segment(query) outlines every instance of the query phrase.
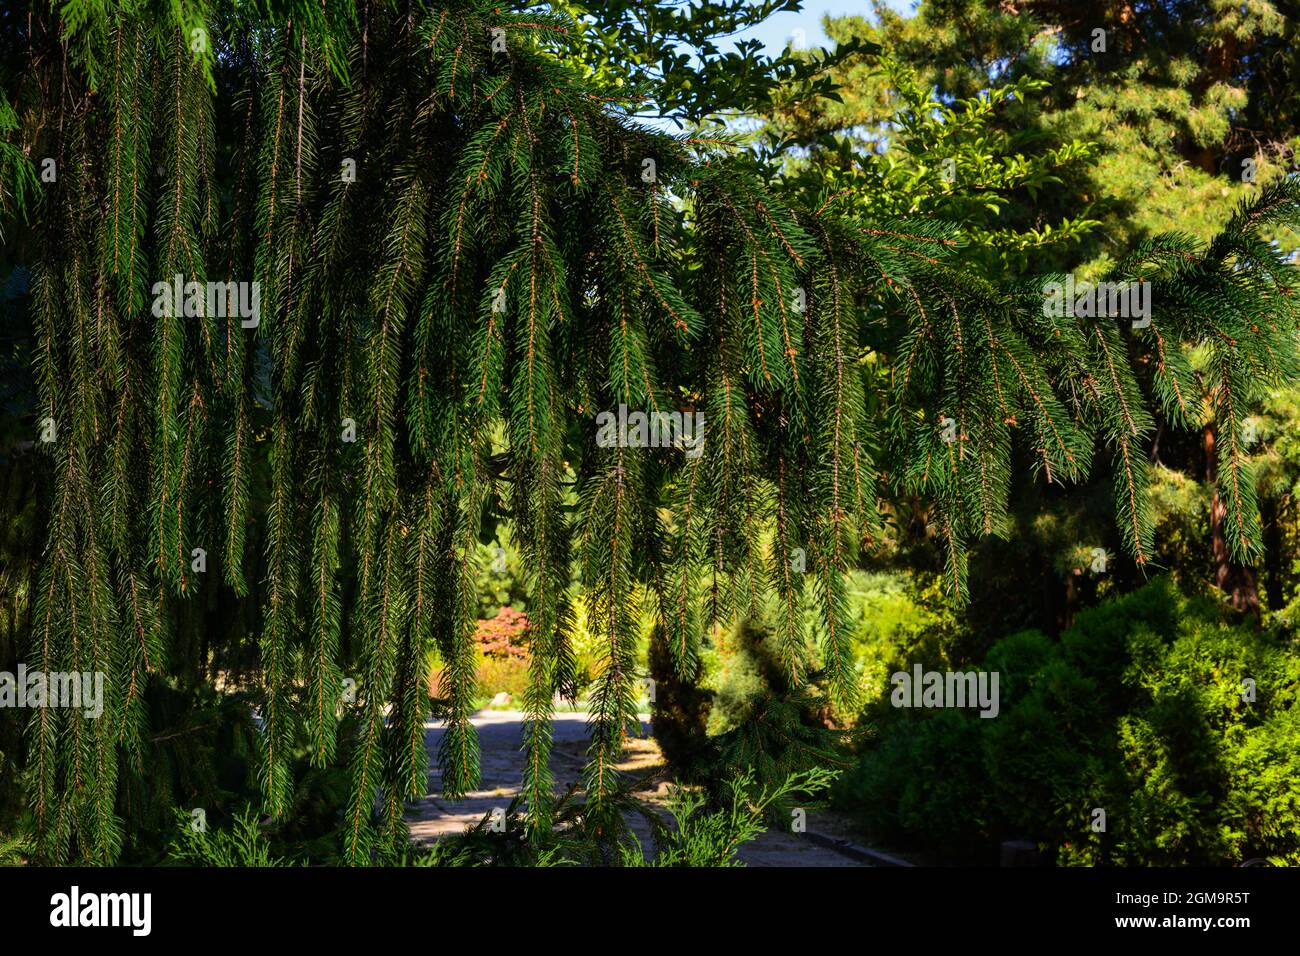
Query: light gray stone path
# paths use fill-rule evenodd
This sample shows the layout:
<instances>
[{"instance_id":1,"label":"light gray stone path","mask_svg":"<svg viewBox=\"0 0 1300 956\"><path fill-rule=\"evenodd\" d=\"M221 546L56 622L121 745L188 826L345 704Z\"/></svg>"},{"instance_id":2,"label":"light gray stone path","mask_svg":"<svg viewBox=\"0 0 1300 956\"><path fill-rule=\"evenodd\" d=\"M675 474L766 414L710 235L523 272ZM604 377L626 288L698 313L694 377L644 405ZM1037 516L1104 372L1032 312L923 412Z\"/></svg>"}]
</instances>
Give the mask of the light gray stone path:
<instances>
[{"instance_id":1,"label":"light gray stone path","mask_svg":"<svg viewBox=\"0 0 1300 956\"><path fill-rule=\"evenodd\" d=\"M524 762L520 744L525 715L518 711L481 710L473 719L479 735L481 758L481 788L454 802L442 797L436 757L442 732L441 723L426 724L426 749L430 755L428 794L409 808L407 816L413 841L424 843L462 831L499 807L504 810L519 791ZM739 857L749 866L859 866L864 864L799 835L770 830L740 849ZM551 764L557 791L561 793L580 780L587 743L587 713L560 713L554 717L554 745ZM648 721L643 721L644 739L629 740L625 762L619 768L633 776L648 775L662 765L662 758L649 733ZM649 827L640 818L628 821L645 848L650 849ZM662 784L645 792L646 800L662 807L665 789Z\"/></svg>"}]
</instances>

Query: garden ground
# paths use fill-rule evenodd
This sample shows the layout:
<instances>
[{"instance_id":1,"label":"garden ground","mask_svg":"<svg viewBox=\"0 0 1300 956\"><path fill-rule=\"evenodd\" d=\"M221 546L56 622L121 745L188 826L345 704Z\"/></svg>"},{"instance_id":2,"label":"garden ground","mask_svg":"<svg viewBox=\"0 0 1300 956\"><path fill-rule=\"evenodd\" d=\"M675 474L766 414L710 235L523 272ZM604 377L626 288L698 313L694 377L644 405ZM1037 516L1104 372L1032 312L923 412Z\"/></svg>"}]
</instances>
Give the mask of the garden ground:
<instances>
[{"instance_id":1,"label":"garden ground","mask_svg":"<svg viewBox=\"0 0 1300 956\"><path fill-rule=\"evenodd\" d=\"M499 807L504 810L518 793L525 758L520 748L525 715L519 711L482 710L474 718L481 750L481 788L454 802L442 797L436 755L443 728L439 721L426 723L426 748L430 756L428 795L408 809L407 817L413 841L423 844L461 831ZM868 866L857 854L831 848L826 844L848 837L846 823L836 815L825 811L808 814L808 834L794 834L769 830L739 850L738 858L749 866ZM628 740L620 770L633 778L639 795L662 812L670 791L663 758L649 731L649 723L643 716L641 737ZM558 793L580 780L588 736L586 713L556 713L551 764ZM637 816L628 822L648 852L652 846L648 825Z\"/></svg>"}]
</instances>

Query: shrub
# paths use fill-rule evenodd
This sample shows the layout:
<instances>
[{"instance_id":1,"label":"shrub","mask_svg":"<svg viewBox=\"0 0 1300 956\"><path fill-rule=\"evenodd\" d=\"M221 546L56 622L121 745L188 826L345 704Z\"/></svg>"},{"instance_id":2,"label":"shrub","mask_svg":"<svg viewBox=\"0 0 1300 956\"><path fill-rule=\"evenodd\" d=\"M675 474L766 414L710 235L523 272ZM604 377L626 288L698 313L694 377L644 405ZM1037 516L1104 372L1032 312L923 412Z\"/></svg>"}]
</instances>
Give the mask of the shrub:
<instances>
[{"instance_id":1,"label":"shrub","mask_svg":"<svg viewBox=\"0 0 1300 956\"><path fill-rule=\"evenodd\" d=\"M760 617L740 621L715 635L718 664L710 682L716 687L687 686L666 673L653 709L654 734L679 780L703 786L710 808L718 809L728 805L731 783L741 775L750 774L761 788L778 788L786 781L818 769L845 768L851 765L850 743L855 733L831 727L831 706L824 690L824 675L815 669L803 684L792 686L778 658L773 631ZM812 792L780 792L764 812L773 820L788 814L791 796L806 806L813 800ZM653 650L651 663L661 674L672 669L666 654Z\"/></svg>"},{"instance_id":2,"label":"shrub","mask_svg":"<svg viewBox=\"0 0 1300 956\"><path fill-rule=\"evenodd\" d=\"M702 686L695 680L682 678L678 675L665 640L660 633L650 644L648 655L650 674L655 683L655 694L651 706L652 732L666 761L685 775L702 765L708 756L707 723L714 695L713 691Z\"/></svg>"},{"instance_id":3,"label":"shrub","mask_svg":"<svg viewBox=\"0 0 1300 956\"><path fill-rule=\"evenodd\" d=\"M232 867L282 867L294 865L292 861L276 855L259 824L257 814L250 806L236 815L230 828L209 831L205 828L195 828L189 815L178 809L175 814L175 835L168 847L168 863L187 866Z\"/></svg>"},{"instance_id":4,"label":"shrub","mask_svg":"<svg viewBox=\"0 0 1300 956\"><path fill-rule=\"evenodd\" d=\"M1058 864L1219 865L1262 856L1283 864L1300 863L1300 663L1293 634L1229 621L1215 601L1187 598L1166 578L1085 612L1055 643L1035 630L1013 634L994 644L980 668L1000 673L1000 716L983 720L972 712L869 709L881 733L836 790L839 803L855 812L878 839L991 862L999 839L1033 837ZM1095 808L1106 811L1105 832L1092 831ZM1254 680L1255 701L1243 700L1243 680Z\"/></svg>"},{"instance_id":5,"label":"shrub","mask_svg":"<svg viewBox=\"0 0 1300 956\"><path fill-rule=\"evenodd\" d=\"M892 573L869 573L858 571L849 576L847 591L853 606L854 629L851 636L854 658L858 663L861 689L868 700L878 696L889 687L889 676L899 661L922 658L938 662L949 660L959 634L952 612L942 599L941 582L936 579Z\"/></svg>"},{"instance_id":6,"label":"shrub","mask_svg":"<svg viewBox=\"0 0 1300 956\"><path fill-rule=\"evenodd\" d=\"M542 867L588 865L616 865L630 867L736 867L745 865L738 857L739 849L765 832L772 808L794 794L816 794L825 790L835 777L831 771L816 769L761 786L749 772L738 774L726 787L727 798L722 806L714 806L700 791L673 786L667 806L669 821L627 789L618 790L613 800L619 812L612 817L590 813L580 789L571 790L556 801L551 828L530 838L523 801L517 796L505 811L504 827L493 827L490 814L461 833L440 838L431 848L403 847L383 862L421 867ZM645 847L627 822L635 815L650 827L651 847Z\"/></svg>"},{"instance_id":7,"label":"shrub","mask_svg":"<svg viewBox=\"0 0 1300 956\"><path fill-rule=\"evenodd\" d=\"M501 607L494 618L477 622L475 637L481 656L478 666L478 680L480 691L491 696L504 692L517 699L527 689L529 664L528 641L529 621L525 614L508 606Z\"/></svg>"},{"instance_id":8,"label":"shrub","mask_svg":"<svg viewBox=\"0 0 1300 956\"><path fill-rule=\"evenodd\" d=\"M784 807L792 795L813 795L828 788L836 775L820 768L792 775L767 787L756 785L753 773L746 771L738 774L726 783L727 798L723 806L712 809L704 793L674 787L667 807L673 819L673 827L656 828L656 853L648 859L635 836L621 847L622 865L637 867L731 867L744 865L737 857L737 850L766 831L765 821L773 808Z\"/></svg>"},{"instance_id":9,"label":"shrub","mask_svg":"<svg viewBox=\"0 0 1300 956\"><path fill-rule=\"evenodd\" d=\"M508 606L501 607L493 618L477 621L475 635L476 645L480 655L477 667L478 688L480 693L492 696L503 691L518 699L527 688L529 664L528 639L529 622L526 614ZM430 651L429 692L432 697L442 697L443 663L435 651Z\"/></svg>"},{"instance_id":10,"label":"shrub","mask_svg":"<svg viewBox=\"0 0 1300 956\"><path fill-rule=\"evenodd\" d=\"M529 667L527 659L491 657L486 656L479 662L478 673L478 684L480 693L492 697L501 692L509 694L515 701L519 701L527 688L529 679L528 674Z\"/></svg>"},{"instance_id":11,"label":"shrub","mask_svg":"<svg viewBox=\"0 0 1300 956\"><path fill-rule=\"evenodd\" d=\"M931 720L917 723L909 734L903 735L895 755L898 761L883 781L894 793L896 802L888 807L889 817L883 821L888 825L891 840L904 839L911 833L923 833L930 844L963 854L971 852L978 847L978 835L989 815L987 788L981 782L979 726L953 711L941 711Z\"/></svg>"},{"instance_id":12,"label":"shrub","mask_svg":"<svg viewBox=\"0 0 1300 956\"><path fill-rule=\"evenodd\" d=\"M480 653L487 657L503 660L513 660L526 661L528 656L527 643L529 621L526 614L507 606L500 608L496 616L488 620L479 620L476 625L475 639Z\"/></svg>"},{"instance_id":13,"label":"shrub","mask_svg":"<svg viewBox=\"0 0 1300 956\"><path fill-rule=\"evenodd\" d=\"M754 708L762 698L773 690L769 677L776 677L778 687L784 688L787 683L773 665L773 634L746 621L719 633L717 637L719 664L716 680L717 687L708 716L706 733L714 736L733 730L752 717Z\"/></svg>"}]
</instances>

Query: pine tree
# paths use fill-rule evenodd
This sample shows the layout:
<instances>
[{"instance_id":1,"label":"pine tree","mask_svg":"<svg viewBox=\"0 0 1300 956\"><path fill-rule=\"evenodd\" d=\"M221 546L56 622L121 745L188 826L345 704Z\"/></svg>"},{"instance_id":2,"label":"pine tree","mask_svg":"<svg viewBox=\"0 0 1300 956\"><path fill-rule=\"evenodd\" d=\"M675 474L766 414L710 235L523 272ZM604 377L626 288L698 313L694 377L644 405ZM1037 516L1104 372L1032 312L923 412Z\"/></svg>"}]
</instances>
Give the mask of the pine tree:
<instances>
[{"instance_id":1,"label":"pine tree","mask_svg":"<svg viewBox=\"0 0 1300 956\"><path fill-rule=\"evenodd\" d=\"M302 3L196 4L163 16L149 4L70 3L61 18L33 3L26 79L14 95L20 141L59 170L32 202L35 420L52 419L58 438L41 444L49 515L26 659L46 670L103 670L110 700L102 719L40 708L28 726L30 793L42 860L112 862L136 824L121 800L154 765L148 701L172 687L206 687L244 638L233 622L210 634L213 605L239 602L255 620L261 789L267 813L292 814L295 748L319 768L346 762L352 789L339 839L343 860L363 864L403 843L403 802L424 793L427 648L445 660L441 770L448 797L476 786L473 551L491 515L509 517L526 554L532 638L524 792L530 828L546 828L554 801L548 763L552 698L572 681L569 572L574 562L603 655L594 691L585 789L592 814L616 812L621 742L636 718L638 604L647 601L676 674L693 680L709 624L768 614L793 686L817 659L842 707L855 699L843 576L875 527L882 486L930 499L955 598L967 596L966 548L1004 526L1012 442L1031 448L1043 480L1063 484L1104 466L1114 476L1117 519L1135 562L1149 559L1152 531L1143 493L1153 415L1183 422L1190 347L1207 351L1221 421L1236 421L1267 384L1295 377L1295 269L1258 237L1268 223L1297 216L1300 189L1286 181L1263 192L1207 247L1176 237L1154 241L1112 278L1152 283L1152 323L1139 331L1105 316L1044 316L1042 281L998 285L961 267L959 230L948 222L869 218L824 194L809 201L727 142L646 129L567 65L568 18L479 2L326 6ZM620 408L705 415L702 448L597 443L596 414ZM1230 441L1220 447L1230 548L1245 559L1258 547L1251 474ZM859 358L867 315L895 329L901 361L883 402L869 394ZM227 305L223 316L158 306L175 277ZM255 327L232 306L253 281L260 292ZM884 448L902 449L903 466L879 476L873 463ZM1139 340L1162 356L1153 369L1135 368Z\"/></svg>"},{"instance_id":2,"label":"pine tree","mask_svg":"<svg viewBox=\"0 0 1300 956\"><path fill-rule=\"evenodd\" d=\"M994 265L1001 270L1073 269L1090 278L1102 277L1143 242L1172 228L1208 243L1226 225L1236 207L1275 179L1293 175L1294 101L1285 54L1296 23L1286 10L1269 4L1238 8L1216 3L1102 4L1093 9L1048 2L1010 6L978 0L920 4L907 16L877 6L875 22L852 16L826 22L827 31L840 45L880 42L882 54L850 57L831 69L842 86L839 98L776 107L770 128L788 141L810 147L813 176L854 186L861 201L908 205L941 218L960 218L972 236L972 253L998 251ZM1187 441L1156 422L1157 463L1203 482L1213 503L1200 548L1214 555L1213 577L1235 607L1260 611L1254 568L1235 560L1227 548L1215 463L1219 423L1213 418L1215 377L1195 375L1196 392L1184 400L1202 407L1203 441ZM1274 547L1261 557L1274 611L1283 607L1283 549ZM1276 542L1284 532L1287 494L1265 495L1266 526ZM1047 592L1061 592L1065 620L1074 608L1075 578L1047 575ZM1104 517L1077 498L1060 504L1099 535ZM1293 252L1297 238L1283 221L1267 237ZM1064 561L1078 561L1079 541L1047 544ZM1277 452L1275 443L1256 443L1252 457L1265 460ZM860 169L846 169L845 145L864 158ZM950 180L940 177L938 163L953 158ZM1015 585L1034 589L1036 568ZM882 169L891 190L872 188ZM1163 359L1150 352L1138 361L1146 367ZM1178 574L1199 578L1202 574L1172 563Z\"/></svg>"}]
</instances>

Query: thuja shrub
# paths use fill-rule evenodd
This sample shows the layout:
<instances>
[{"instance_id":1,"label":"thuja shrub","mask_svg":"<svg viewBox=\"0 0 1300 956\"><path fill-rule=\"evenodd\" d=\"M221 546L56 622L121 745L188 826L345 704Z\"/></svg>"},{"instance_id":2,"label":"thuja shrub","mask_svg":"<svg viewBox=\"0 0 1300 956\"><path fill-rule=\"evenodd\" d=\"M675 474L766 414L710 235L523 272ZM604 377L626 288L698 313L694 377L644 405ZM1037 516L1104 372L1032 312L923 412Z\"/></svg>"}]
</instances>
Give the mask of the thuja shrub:
<instances>
[{"instance_id":1,"label":"thuja shrub","mask_svg":"<svg viewBox=\"0 0 1300 956\"><path fill-rule=\"evenodd\" d=\"M997 642L979 668L1001 673L1001 711L991 720L955 710L872 712L880 734L839 788L838 799L882 839L959 859L993 862L1000 839L1031 838L1058 864L1225 865L1263 857L1282 865L1300 862L1300 661L1294 631L1263 630L1230 620L1217 602L1184 596L1167 578L1083 613L1057 643L1039 632L1020 632Z\"/></svg>"}]
</instances>

